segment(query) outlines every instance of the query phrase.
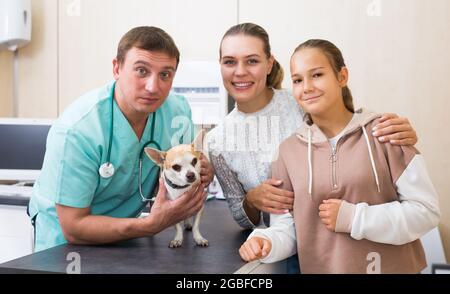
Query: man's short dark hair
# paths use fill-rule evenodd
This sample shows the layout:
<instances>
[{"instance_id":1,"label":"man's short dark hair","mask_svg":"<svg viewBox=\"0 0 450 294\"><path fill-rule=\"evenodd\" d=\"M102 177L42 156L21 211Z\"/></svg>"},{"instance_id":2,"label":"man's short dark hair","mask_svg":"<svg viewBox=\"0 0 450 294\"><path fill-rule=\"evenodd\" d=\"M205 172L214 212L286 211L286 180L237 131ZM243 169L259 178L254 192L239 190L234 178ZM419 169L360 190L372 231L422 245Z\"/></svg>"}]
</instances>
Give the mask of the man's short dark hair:
<instances>
[{"instance_id":1,"label":"man's short dark hair","mask_svg":"<svg viewBox=\"0 0 450 294\"><path fill-rule=\"evenodd\" d=\"M179 51L172 38L163 30L159 28L150 26L140 26L132 29L125 34L121 39L118 46L116 58L119 64L123 64L126 55L128 51L134 47L144 50L151 51L161 52L165 53L169 56L175 58L178 66L180 55Z\"/></svg>"}]
</instances>

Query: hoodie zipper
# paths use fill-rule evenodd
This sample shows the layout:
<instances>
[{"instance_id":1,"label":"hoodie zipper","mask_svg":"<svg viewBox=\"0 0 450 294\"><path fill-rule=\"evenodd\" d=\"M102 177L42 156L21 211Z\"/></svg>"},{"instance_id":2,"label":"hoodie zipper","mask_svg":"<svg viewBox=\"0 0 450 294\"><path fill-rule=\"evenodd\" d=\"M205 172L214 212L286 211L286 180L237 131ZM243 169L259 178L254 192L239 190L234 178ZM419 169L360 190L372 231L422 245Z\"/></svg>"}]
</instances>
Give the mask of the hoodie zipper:
<instances>
[{"instance_id":1,"label":"hoodie zipper","mask_svg":"<svg viewBox=\"0 0 450 294\"><path fill-rule=\"evenodd\" d=\"M333 191L338 189L338 186L336 172L337 153L337 141L336 143L336 147L330 144L332 153L331 152L330 160L331 164L332 180L332 189Z\"/></svg>"},{"instance_id":2,"label":"hoodie zipper","mask_svg":"<svg viewBox=\"0 0 450 294\"><path fill-rule=\"evenodd\" d=\"M359 128L363 127L374 119L379 116L377 115L370 114L370 120L366 118L363 120L356 120L354 125L358 124L359 127L351 127L349 132L349 130L338 139L336 143L336 148L329 142L331 151L329 162L330 160L331 170L332 183L331 188L333 192L339 188L337 177L337 158L338 160L337 152L338 146L340 142L343 138L351 135L361 129ZM308 143L308 139L304 133L304 129L296 130L296 135L298 139L304 142ZM354 113L362 113L362 111L357 111ZM377 176L375 170L375 179ZM323 143L321 141L317 143ZM353 116L352 120L355 118Z\"/></svg>"}]
</instances>

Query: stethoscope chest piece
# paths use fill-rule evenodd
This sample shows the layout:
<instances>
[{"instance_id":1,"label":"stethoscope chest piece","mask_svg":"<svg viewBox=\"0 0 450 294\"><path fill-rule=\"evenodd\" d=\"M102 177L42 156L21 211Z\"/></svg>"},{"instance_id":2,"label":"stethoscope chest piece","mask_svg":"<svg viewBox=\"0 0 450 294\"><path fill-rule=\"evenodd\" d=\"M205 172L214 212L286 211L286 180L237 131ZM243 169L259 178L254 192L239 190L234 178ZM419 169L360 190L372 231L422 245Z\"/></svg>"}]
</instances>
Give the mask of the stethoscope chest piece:
<instances>
[{"instance_id":1,"label":"stethoscope chest piece","mask_svg":"<svg viewBox=\"0 0 450 294\"><path fill-rule=\"evenodd\" d=\"M109 162L104 162L99 168L99 175L104 178L109 178L113 176L114 174L114 166Z\"/></svg>"}]
</instances>

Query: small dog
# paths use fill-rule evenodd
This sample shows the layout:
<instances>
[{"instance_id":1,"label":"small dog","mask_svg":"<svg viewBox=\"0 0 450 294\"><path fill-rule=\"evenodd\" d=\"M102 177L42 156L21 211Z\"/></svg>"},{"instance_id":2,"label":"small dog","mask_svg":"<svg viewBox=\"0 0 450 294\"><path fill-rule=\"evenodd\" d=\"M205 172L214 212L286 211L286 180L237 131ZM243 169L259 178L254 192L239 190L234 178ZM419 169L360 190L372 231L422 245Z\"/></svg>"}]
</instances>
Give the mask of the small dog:
<instances>
[{"instance_id":1,"label":"small dog","mask_svg":"<svg viewBox=\"0 0 450 294\"><path fill-rule=\"evenodd\" d=\"M200 181L200 157L203 149L202 145L204 133L203 129L197 136L192 144L184 144L173 147L166 152L147 147L145 151L149 158L161 168L161 175L168 193L167 194L169 199L174 200L190 189L192 185ZM184 227L188 230L192 229L195 242L198 246L209 246L208 241L201 234L199 230L199 225L204 207L197 213L193 226L191 218L184 220ZM183 241L183 231L182 222L175 224L176 232L174 239L169 243L169 247L173 248L180 247Z\"/></svg>"}]
</instances>

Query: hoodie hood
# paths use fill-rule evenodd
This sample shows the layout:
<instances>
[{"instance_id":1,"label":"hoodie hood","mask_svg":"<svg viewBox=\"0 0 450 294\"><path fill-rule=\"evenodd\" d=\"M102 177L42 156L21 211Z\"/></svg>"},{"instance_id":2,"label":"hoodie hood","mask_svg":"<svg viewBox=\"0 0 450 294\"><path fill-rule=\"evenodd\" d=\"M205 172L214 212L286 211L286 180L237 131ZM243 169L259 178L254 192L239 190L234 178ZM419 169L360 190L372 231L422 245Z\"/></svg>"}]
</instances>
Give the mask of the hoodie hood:
<instances>
[{"instance_id":1,"label":"hoodie hood","mask_svg":"<svg viewBox=\"0 0 450 294\"><path fill-rule=\"evenodd\" d=\"M361 109L356 110L353 117L349 123L342 132L342 137L343 137L365 126L377 118L381 117L381 114L379 114L363 108L359 108ZM311 143L315 144L328 142L328 138L327 138L316 124L310 126L306 123L303 123L300 127L295 133L298 138L304 142L308 142L308 132L311 131Z\"/></svg>"},{"instance_id":2,"label":"hoodie hood","mask_svg":"<svg viewBox=\"0 0 450 294\"><path fill-rule=\"evenodd\" d=\"M381 115L362 108L355 111L355 112L353 117L349 123L344 129L340 138L342 138L360 129L362 130L368 150L368 155L370 159L373 174L378 192L380 192L380 187L371 145L365 126L374 120L380 117ZM313 173L313 166L312 153L313 151L312 144L316 144L328 142L328 138L323 133L318 126L314 124L310 126L305 122L296 132L296 137L308 144L308 172L309 176L308 193L312 199ZM334 155L335 150L331 152Z\"/></svg>"}]
</instances>

